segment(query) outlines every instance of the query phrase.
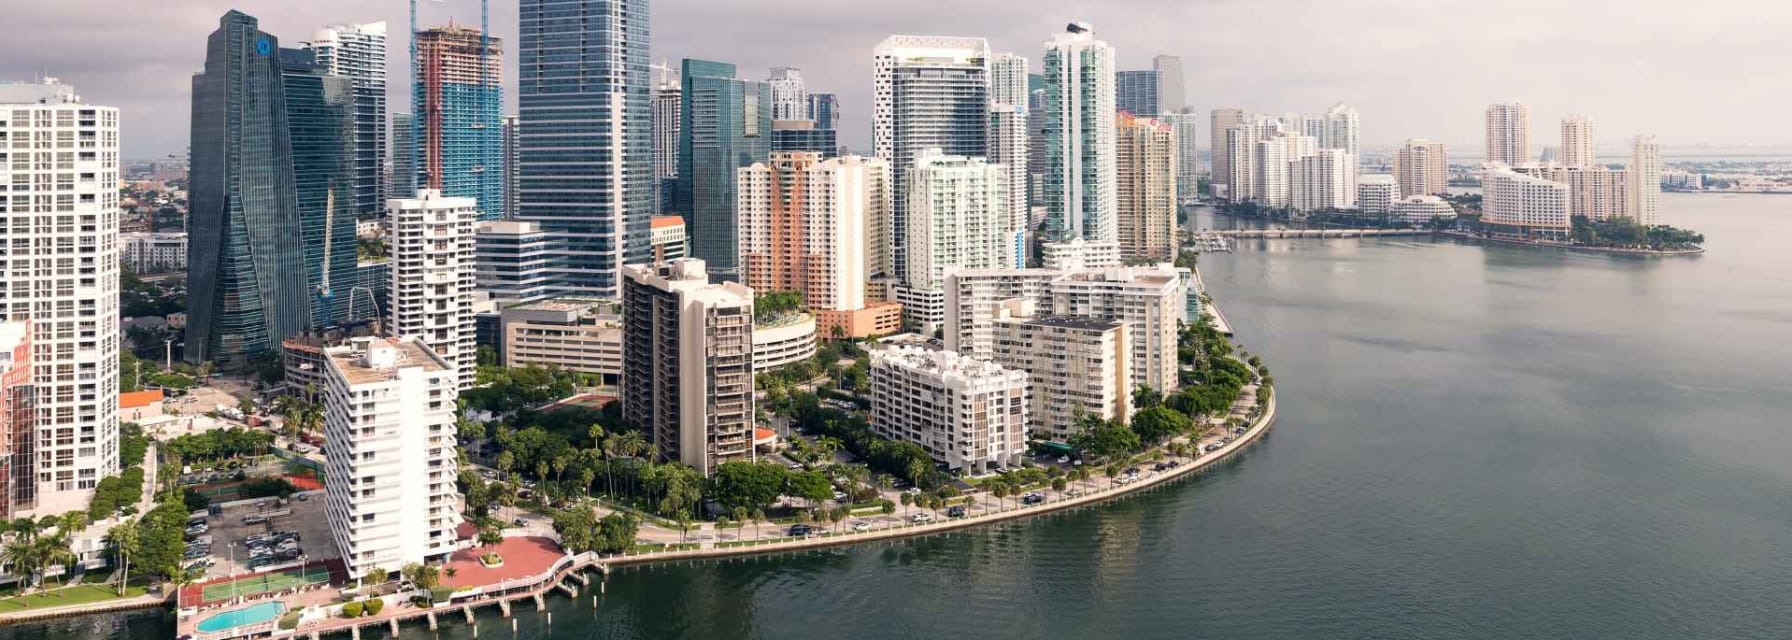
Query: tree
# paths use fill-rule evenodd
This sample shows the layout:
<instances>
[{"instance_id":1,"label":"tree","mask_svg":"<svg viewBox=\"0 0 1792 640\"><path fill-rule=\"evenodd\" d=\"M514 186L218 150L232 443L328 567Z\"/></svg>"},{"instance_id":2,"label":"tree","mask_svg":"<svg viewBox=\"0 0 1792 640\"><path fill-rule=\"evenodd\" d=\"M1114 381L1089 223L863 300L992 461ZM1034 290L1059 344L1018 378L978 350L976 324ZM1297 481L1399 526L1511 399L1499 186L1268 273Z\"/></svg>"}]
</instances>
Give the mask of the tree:
<instances>
[{"instance_id":1,"label":"tree","mask_svg":"<svg viewBox=\"0 0 1792 640\"><path fill-rule=\"evenodd\" d=\"M755 508L752 512L750 516L756 527L756 538L762 537L761 525L768 521L766 513L761 509Z\"/></svg>"},{"instance_id":2,"label":"tree","mask_svg":"<svg viewBox=\"0 0 1792 640\"><path fill-rule=\"evenodd\" d=\"M825 475L817 471L808 471L789 474L784 493L791 496L801 498L813 505L818 505L832 496L832 484Z\"/></svg>"},{"instance_id":3,"label":"tree","mask_svg":"<svg viewBox=\"0 0 1792 640\"><path fill-rule=\"evenodd\" d=\"M990 489L993 496L997 498L999 507L1005 508L1005 499L1011 494L1011 490L1007 482L996 480L989 483L993 485Z\"/></svg>"},{"instance_id":4,"label":"tree","mask_svg":"<svg viewBox=\"0 0 1792 640\"><path fill-rule=\"evenodd\" d=\"M432 589L438 585L440 580L440 569L434 566L418 563L410 563L401 568L400 575L418 589L426 591Z\"/></svg>"},{"instance_id":5,"label":"tree","mask_svg":"<svg viewBox=\"0 0 1792 640\"><path fill-rule=\"evenodd\" d=\"M1155 407L1162 403L1163 397L1159 391L1149 385L1138 384L1133 391L1133 406L1135 411Z\"/></svg>"},{"instance_id":6,"label":"tree","mask_svg":"<svg viewBox=\"0 0 1792 640\"><path fill-rule=\"evenodd\" d=\"M1138 434L1125 426L1103 421L1100 425L1072 436L1070 444L1086 456L1102 459L1125 455L1138 450L1141 446Z\"/></svg>"},{"instance_id":7,"label":"tree","mask_svg":"<svg viewBox=\"0 0 1792 640\"><path fill-rule=\"evenodd\" d=\"M1155 406L1135 413L1132 419L1131 428L1137 435L1139 440L1146 444L1154 445L1192 428L1192 422L1187 416L1166 407Z\"/></svg>"},{"instance_id":8,"label":"tree","mask_svg":"<svg viewBox=\"0 0 1792 640\"><path fill-rule=\"evenodd\" d=\"M106 540L112 547L121 567L122 575L119 585L118 594L123 597L129 580L130 560L135 554L141 538L140 531L136 520L124 520L113 526L106 534Z\"/></svg>"},{"instance_id":9,"label":"tree","mask_svg":"<svg viewBox=\"0 0 1792 640\"><path fill-rule=\"evenodd\" d=\"M1062 494L1065 490L1067 486L1067 482L1065 478L1061 477L1054 477L1051 481L1051 487L1053 491Z\"/></svg>"},{"instance_id":10,"label":"tree","mask_svg":"<svg viewBox=\"0 0 1792 640\"><path fill-rule=\"evenodd\" d=\"M374 566L367 569L362 578L363 584L377 585L386 582L388 577L388 571L378 566Z\"/></svg>"},{"instance_id":11,"label":"tree","mask_svg":"<svg viewBox=\"0 0 1792 640\"><path fill-rule=\"evenodd\" d=\"M711 481L711 497L727 509L759 508L770 505L785 488L789 472L783 465L769 462L731 462L718 465Z\"/></svg>"}]
</instances>

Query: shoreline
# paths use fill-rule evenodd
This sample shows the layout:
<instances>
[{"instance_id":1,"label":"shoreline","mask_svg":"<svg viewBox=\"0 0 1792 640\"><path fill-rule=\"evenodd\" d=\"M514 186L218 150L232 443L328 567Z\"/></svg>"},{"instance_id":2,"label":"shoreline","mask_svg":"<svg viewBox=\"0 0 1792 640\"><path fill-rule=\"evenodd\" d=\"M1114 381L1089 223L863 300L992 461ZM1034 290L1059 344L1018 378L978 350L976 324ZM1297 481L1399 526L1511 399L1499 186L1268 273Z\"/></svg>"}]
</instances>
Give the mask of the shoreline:
<instances>
[{"instance_id":1,"label":"shoreline","mask_svg":"<svg viewBox=\"0 0 1792 640\"><path fill-rule=\"evenodd\" d=\"M1554 248L1576 251L1650 257L1677 257L1701 255L1705 252L1704 248L1678 250L1664 250L1634 249L1615 247L1602 247L1586 245L1573 245L1487 237L1456 231L1434 231L1437 236L1467 240L1491 242L1522 246Z\"/></svg>"}]
</instances>

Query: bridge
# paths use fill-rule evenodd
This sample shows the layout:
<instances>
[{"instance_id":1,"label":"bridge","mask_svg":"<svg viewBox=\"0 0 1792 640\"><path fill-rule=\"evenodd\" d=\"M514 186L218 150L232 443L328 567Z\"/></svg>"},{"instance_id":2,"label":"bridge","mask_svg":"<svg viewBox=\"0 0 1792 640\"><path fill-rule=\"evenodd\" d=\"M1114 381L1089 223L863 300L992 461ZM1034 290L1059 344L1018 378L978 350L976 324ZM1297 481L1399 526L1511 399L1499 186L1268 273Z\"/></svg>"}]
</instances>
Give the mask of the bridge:
<instances>
[{"instance_id":1,"label":"bridge","mask_svg":"<svg viewBox=\"0 0 1792 640\"><path fill-rule=\"evenodd\" d=\"M1433 231L1416 229L1303 229L1272 228L1268 229L1238 229L1198 231L1193 234L1195 238L1210 237L1245 238L1346 238L1384 236L1419 236L1432 235Z\"/></svg>"}]
</instances>

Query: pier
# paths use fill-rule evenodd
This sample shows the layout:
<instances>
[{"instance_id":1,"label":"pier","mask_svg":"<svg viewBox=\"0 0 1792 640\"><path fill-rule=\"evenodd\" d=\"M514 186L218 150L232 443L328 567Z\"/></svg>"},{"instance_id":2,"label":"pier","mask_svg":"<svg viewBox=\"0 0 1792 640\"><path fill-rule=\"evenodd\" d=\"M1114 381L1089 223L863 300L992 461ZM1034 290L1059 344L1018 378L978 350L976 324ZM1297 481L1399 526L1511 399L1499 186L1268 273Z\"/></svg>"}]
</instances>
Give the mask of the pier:
<instances>
[{"instance_id":1,"label":"pier","mask_svg":"<svg viewBox=\"0 0 1792 640\"><path fill-rule=\"evenodd\" d=\"M1307 238L1348 238L1390 236L1428 236L1433 234L1431 230L1411 229L1306 229L1269 228L1265 229L1242 229L1210 230L1197 232L1193 235L1199 243L1204 238L1278 239Z\"/></svg>"}]
</instances>

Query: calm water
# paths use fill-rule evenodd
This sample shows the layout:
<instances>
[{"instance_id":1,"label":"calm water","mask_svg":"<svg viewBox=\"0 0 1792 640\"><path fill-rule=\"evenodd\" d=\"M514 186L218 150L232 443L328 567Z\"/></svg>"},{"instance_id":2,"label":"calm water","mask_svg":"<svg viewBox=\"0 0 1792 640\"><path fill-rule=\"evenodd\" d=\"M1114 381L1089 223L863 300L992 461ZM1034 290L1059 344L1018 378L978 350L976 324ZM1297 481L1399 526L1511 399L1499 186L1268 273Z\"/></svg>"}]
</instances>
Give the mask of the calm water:
<instances>
[{"instance_id":1,"label":"calm water","mask_svg":"<svg viewBox=\"0 0 1792 640\"><path fill-rule=\"evenodd\" d=\"M1792 450L1792 244L1792 198L1666 195L1667 221L1704 230L1711 252L1698 258L1655 260L1428 240L1263 241L1203 262L1207 281L1248 347L1265 355L1280 385L1281 419L1269 438L1233 465L1181 485L1094 509L901 544L804 555L624 571L612 577L598 608L558 597L551 628L543 615L519 612L517 635L495 617L480 621L484 638L922 638L1199 637L1212 638L1784 638L1792 631ZM153 614L0 630L6 638L135 637L168 624ZM463 640L473 635L458 622L439 636Z\"/></svg>"}]
</instances>

